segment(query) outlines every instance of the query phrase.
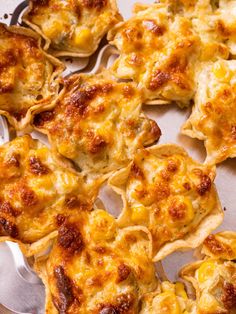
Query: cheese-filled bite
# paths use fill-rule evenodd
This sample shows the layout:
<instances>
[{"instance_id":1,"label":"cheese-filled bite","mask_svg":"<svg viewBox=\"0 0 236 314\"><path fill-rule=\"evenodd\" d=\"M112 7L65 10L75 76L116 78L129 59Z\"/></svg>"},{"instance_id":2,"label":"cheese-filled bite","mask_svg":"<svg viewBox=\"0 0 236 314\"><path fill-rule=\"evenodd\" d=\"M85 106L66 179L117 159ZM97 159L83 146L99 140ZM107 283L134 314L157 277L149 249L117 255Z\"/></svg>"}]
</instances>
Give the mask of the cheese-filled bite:
<instances>
[{"instance_id":1,"label":"cheese-filled bite","mask_svg":"<svg viewBox=\"0 0 236 314\"><path fill-rule=\"evenodd\" d=\"M154 261L158 261L174 251L186 248L191 248L199 246L206 236L222 222L223 214L214 184L215 171L215 167L201 164L195 161L185 152L183 148L173 144L163 144L140 150L135 156L129 166L115 173L109 180L109 184L114 191L122 196L124 207L118 219L119 226L136 225L141 225L147 227L151 233L153 241L153 255Z\"/></svg>"}]
</instances>

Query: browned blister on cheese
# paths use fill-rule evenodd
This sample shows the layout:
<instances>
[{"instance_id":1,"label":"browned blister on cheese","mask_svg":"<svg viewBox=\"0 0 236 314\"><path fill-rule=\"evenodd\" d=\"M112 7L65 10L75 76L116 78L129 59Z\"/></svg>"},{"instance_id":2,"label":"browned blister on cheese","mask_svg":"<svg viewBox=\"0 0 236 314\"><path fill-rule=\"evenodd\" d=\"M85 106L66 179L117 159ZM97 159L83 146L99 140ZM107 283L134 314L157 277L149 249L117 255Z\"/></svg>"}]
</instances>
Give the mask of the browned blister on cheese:
<instances>
[{"instance_id":1,"label":"browned blister on cheese","mask_svg":"<svg viewBox=\"0 0 236 314\"><path fill-rule=\"evenodd\" d=\"M76 313L81 314L92 313L96 314L119 313L123 313L130 314L139 313L139 301L142 295L153 290L159 291L159 283L155 275L155 268L150 257L150 245L149 236L147 230L141 227L133 228L118 229L116 220L106 212L102 210L96 210L89 213L84 211L80 216L68 216L62 224L59 230L58 236L48 257L49 258L38 259L36 263L36 269L41 276L46 286L47 292L46 313L65 313L69 314Z\"/></svg>"},{"instance_id":2,"label":"browned blister on cheese","mask_svg":"<svg viewBox=\"0 0 236 314\"><path fill-rule=\"evenodd\" d=\"M70 159L85 173L90 177L98 177L119 169L127 165L131 159L133 155L138 149L155 142L159 139L161 132L156 122L146 117L141 111L142 101L142 93L137 89L133 83L123 82L116 82L109 73L105 72L97 75L73 75L65 80L65 90L63 96L52 111L42 112L35 116L34 121L34 125L38 130L48 134L51 144L61 154Z\"/></svg>"},{"instance_id":3,"label":"browned blister on cheese","mask_svg":"<svg viewBox=\"0 0 236 314\"><path fill-rule=\"evenodd\" d=\"M123 227L130 225L142 225L147 227L152 235L153 245L153 256L155 261L161 259L172 252L180 249L197 247L211 231L215 229L222 221L223 215L214 184L215 171L214 167L198 163L191 159L183 149L175 145L165 144L167 145L160 145L141 150L135 154L133 160L128 167L117 172L109 179L109 183L116 192L121 195L123 199L124 207L118 219L119 225Z\"/></svg>"},{"instance_id":4,"label":"browned blister on cheese","mask_svg":"<svg viewBox=\"0 0 236 314\"><path fill-rule=\"evenodd\" d=\"M232 231L225 231L215 234L211 234L206 238L201 247L201 252L205 258L203 259L185 266L180 272L181 277L192 283L192 284L196 290L196 301L197 313L202 314L208 314L223 313L234 314L236 311L236 266L235 262L236 252L236 233Z\"/></svg>"},{"instance_id":5,"label":"browned blister on cheese","mask_svg":"<svg viewBox=\"0 0 236 314\"><path fill-rule=\"evenodd\" d=\"M189 104L195 93L197 87L198 81L196 74L201 63L207 61L215 61L220 57L226 59L229 57L230 48L227 44L225 35L224 39L218 37L215 33L215 29L212 25L216 14L215 7L211 1L207 0L180 1L165 0L161 0L156 3L148 5L135 4L133 17L115 26L108 34L108 38L112 44L116 46L120 55L114 63L111 68L115 76L122 79L131 79L144 91L145 99L148 104L166 104L174 101L181 106L185 106Z\"/></svg>"},{"instance_id":6,"label":"browned blister on cheese","mask_svg":"<svg viewBox=\"0 0 236 314\"><path fill-rule=\"evenodd\" d=\"M31 118L33 112L44 109L53 107L55 100L58 96L59 86L58 76L63 70L64 66L60 61L44 52L40 46L40 37L34 32L22 27L14 26L7 26L0 23L0 109L0 113L6 116L8 120L15 128L20 129L24 128L29 125Z\"/></svg>"},{"instance_id":7,"label":"browned blister on cheese","mask_svg":"<svg viewBox=\"0 0 236 314\"><path fill-rule=\"evenodd\" d=\"M26 254L31 254L33 250L32 245L36 247L35 243L39 242L43 243L42 239L51 234L57 229L63 221L63 215L70 212L74 212L80 215L80 212L91 210L93 200L96 195L96 189L92 188L93 192L85 186L82 176L78 174L70 167L45 146L29 136L15 138L16 139L0 147L0 182L1 187L0 196L0 240L3 241L9 239L19 242L22 246ZM70 238L74 236L77 238L78 247L72 247L71 250L79 250L79 234L74 234L69 230L61 230L62 235L64 234L64 246L70 245Z\"/></svg>"}]
</instances>

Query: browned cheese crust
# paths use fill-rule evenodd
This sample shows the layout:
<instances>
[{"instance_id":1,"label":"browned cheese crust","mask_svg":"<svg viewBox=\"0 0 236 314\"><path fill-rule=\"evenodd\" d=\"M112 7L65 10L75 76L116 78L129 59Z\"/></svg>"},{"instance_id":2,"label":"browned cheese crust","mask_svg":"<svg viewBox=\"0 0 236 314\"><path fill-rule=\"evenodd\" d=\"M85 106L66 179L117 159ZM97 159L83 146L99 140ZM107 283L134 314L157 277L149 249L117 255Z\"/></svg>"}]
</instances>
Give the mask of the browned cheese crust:
<instances>
[{"instance_id":1,"label":"browned cheese crust","mask_svg":"<svg viewBox=\"0 0 236 314\"><path fill-rule=\"evenodd\" d=\"M212 234L207 237L203 243L202 249L202 253L213 258L215 258L227 260L235 260L236 258L236 232L230 231L225 231L217 234Z\"/></svg>"},{"instance_id":2,"label":"browned cheese crust","mask_svg":"<svg viewBox=\"0 0 236 314\"><path fill-rule=\"evenodd\" d=\"M129 228L120 230L117 227L115 219L106 212L102 210L97 210L89 214L84 213L78 217L66 217L59 230L58 237L49 255L48 259L36 262L36 269L41 275L46 286L47 292L46 313L51 314L57 313L72 314L103 314L107 313L126 314L134 314L139 312L139 301L142 294L158 289L158 283L155 273L155 268L150 259L150 245L147 232L138 227L134 230Z\"/></svg>"},{"instance_id":3,"label":"browned cheese crust","mask_svg":"<svg viewBox=\"0 0 236 314\"><path fill-rule=\"evenodd\" d=\"M153 240L153 252L154 260L159 260L177 249L186 248L197 247L205 237L221 223L223 215L216 191L213 183L215 175L215 171L214 167L206 166L198 163L191 159L181 147L166 144L157 146L142 150L136 154L132 162L127 168L123 169L116 173L110 178L109 182L112 188L123 197L124 208L118 220L120 226L135 225L144 225L150 230Z\"/></svg>"},{"instance_id":4,"label":"browned cheese crust","mask_svg":"<svg viewBox=\"0 0 236 314\"><path fill-rule=\"evenodd\" d=\"M34 117L34 125L38 130L48 134L50 142L57 150L62 155L72 160L82 171L90 177L93 176L97 177L121 168L127 165L131 159L134 153L138 149L151 144L159 139L161 132L155 121L149 119L141 113L142 96L132 83L119 83L113 80L111 76L106 72L96 75L74 75L65 80L65 90L61 99L53 110L40 113Z\"/></svg>"},{"instance_id":5,"label":"browned cheese crust","mask_svg":"<svg viewBox=\"0 0 236 314\"><path fill-rule=\"evenodd\" d=\"M79 216L81 210L90 210L92 206L93 196L88 194L83 182L82 177L71 169L45 146L28 136L17 138L11 142L0 147L0 240L3 241L9 239L25 244L31 244L47 236L58 228L58 222L57 218L63 213L73 211L75 207ZM95 188L92 193L96 194Z\"/></svg>"},{"instance_id":6,"label":"browned cheese crust","mask_svg":"<svg viewBox=\"0 0 236 314\"><path fill-rule=\"evenodd\" d=\"M236 266L235 262L236 254L236 233L232 231L226 231L213 235L209 235L204 242L202 246L202 253L206 256L203 260L188 265L183 268L180 273L181 277L192 283L196 291L196 297L197 313L202 314L236 314Z\"/></svg>"},{"instance_id":7,"label":"browned cheese crust","mask_svg":"<svg viewBox=\"0 0 236 314\"><path fill-rule=\"evenodd\" d=\"M223 40L214 37L214 31L207 26L208 17L213 15L213 11L209 1L172 1L164 0L157 3L150 5L135 4L134 8L134 15L128 20L120 23L111 30L108 35L110 42L116 46L120 54L112 67L112 71L117 77L125 79L131 79L138 84L138 86L144 90L146 100L152 100L149 104L161 104L173 101L177 102L180 106L187 105L193 97L196 89L197 80L195 73L202 61L215 60L219 57L228 58L229 54L229 49Z\"/></svg>"},{"instance_id":8,"label":"browned cheese crust","mask_svg":"<svg viewBox=\"0 0 236 314\"><path fill-rule=\"evenodd\" d=\"M39 109L52 107L57 96L59 87L58 76L62 71L64 67L60 61L51 56L46 54L40 47L40 39L38 35L26 28L15 26L7 26L0 23L0 113L6 116L8 120L15 128L20 129L26 127L29 123L32 113Z\"/></svg>"}]
</instances>

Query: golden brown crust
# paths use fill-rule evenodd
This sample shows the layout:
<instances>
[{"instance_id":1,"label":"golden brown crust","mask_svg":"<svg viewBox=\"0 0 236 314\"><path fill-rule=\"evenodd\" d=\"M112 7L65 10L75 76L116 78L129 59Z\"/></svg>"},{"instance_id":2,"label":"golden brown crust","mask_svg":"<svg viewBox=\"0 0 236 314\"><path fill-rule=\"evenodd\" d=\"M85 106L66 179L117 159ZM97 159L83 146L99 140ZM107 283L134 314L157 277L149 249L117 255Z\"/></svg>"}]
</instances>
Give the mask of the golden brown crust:
<instances>
[{"instance_id":1,"label":"golden brown crust","mask_svg":"<svg viewBox=\"0 0 236 314\"><path fill-rule=\"evenodd\" d=\"M193 58L195 58L197 49L199 42L198 36L192 31L190 22L184 18L176 17L176 23L171 23L168 14L167 9L164 5L154 4L149 6L144 10L136 11L136 15L129 20L125 22L118 24L108 35L109 40L118 48L121 54L112 67L114 74L120 78L131 79L144 89L146 99L162 99L172 101L176 101L183 104L187 104L192 97L194 89L193 74L193 68L190 67L190 62L194 63ZM168 55L164 55L164 48ZM178 34L178 39L174 37Z\"/></svg>"},{"instance_id":2,"label":"golden brown crust","mask_svg":"<svg viewBox=\"0 0 236 314\"><path fill-rule=\"evenodd\" d=\"M22 129L29 125L32 113L43 109L52 108L58 95L59 88L58 75L63 72L64 66L60 61L44 52L40 47L40 38L37 34L30 30L19 26L7 26L0 23L0 41L1 45L0 56L0 113L6 116L11 124L17 129Z\"/></svg>"},{"instance_id":3,"label":"golden brown crust","mask_svg":"<svg viewBox=\"0 0 236 314\"><path fill-rule=\"evenodd\" d=\"M121 83L114 81L108 72L103 72L97 75L89 75L83 74L71 76L64 81L65 88L61 99L53 110L40 113L34 117L34 126L40 131L48 134L50 142L59 153L72 160L84 173L90 177L96 177L110 173L127 165L137 149L151 144L159 139L161 132L156 122L147 118L141 111L142 99L142 95L133 83Z\"/></svg>"},{"instance_id":4,"label":"golden brown crust","mask_svg":"<svg viewBox=\"0 0 236 314\"><path fill-rule=\"evenodd\" d=\"M202 253L206 254L204 260L189 264L180 271L180 276L184 279L192 283L196 291L196 295L197 313L203 314L224 313L233 314L236 310L236 287L235 283L236 273L236 266L234 261L235 257L235 232L226 231L214 235L210 235L203 243Z\"/></svg>"},{"instance_id":5,"label":"golden brown crust","mask_svg":"<svg viewBox=\"0 0 236 314\"><path fill-rule=\"evenodd\" d=\"M142 99L159 99L159 104L174 101L181 105L187 105L195 94L200 66L209 66L204 61L218 57L227 58L232 45L235 26L215 17L222 14L222 0L218 11L209 0L162 0L152 6L139 4L135 5L135 13L140 19L118 24L109 34L120 41L120 30L129 44L125 43L120 57L113 67L118 77L134 79L135 83L119 83L106 71L98 75L73 75L63 81L64 87L59 96L56 85L52 98L39 107L29 107L29 112L11 114L17 122L5 113L11 123L19 130L29 124L32 114L34 118L31 124L38 130L48 135L53 151L28 137L19 138L0 148L0 242L7 240L18 242L25 256L37 255L35 268L46 286L46 314L172 314L236 314L236 235L232 232L209 235L222 221L223 214L214 183L215 173L215 163L236 155L234 142L236 138L235 102L233 74L226 73L208 89L223 88L207 102L201 104L204 79L199 82L194 112L199 121L188 120L183 129L189 135L207 141L212 134L217 137L217 149L209 154L206 165L202 165L191 159L181 147L169 144L144 148L158 140L161 132L156 122L147 118L141 111ZM87 56L97 48L101 36L92 39L85 34L86 47L80 51L72 45L59 45L48 37L29 17L40 17L49 10L65 16L57 20L56 33L68 12L76 15L76 19L80 20L83 10L97 13L109 26L120 19L115 5L113 19L110 25L102 12L108 3L115 4L114 0L67 0L62 3L69 3L71 12L60 10L60 0L30 0L30 6L24 17L26 22L46 39L45 49L54 47L54 55ZM193 284L196 291L196 301L190 300L182 286L165 282L160 286L155 274L154 262L161 260L174 251L194 248L201 244L205 259L186 266L181 272L182 277ZM98 188L112 174L108 184L123 198L124 207L117 220L104 211L92 209ZM0 85L1 81L1 71L15 66L14 56L8 50L6 55L0 56ZM39 49L39 37L32 32L18 28L7 29L20 36L31 36ZM209 28L205 33L201 30L207 28L206 11L216 27L217 38L212 39ZM12 87L3 73L3 83L0 87L0 94L12 93ZM74 162L74 169L58 153ZM72 36L77 36L76 41L81 42L80 29ZM55 66L53 57L42 55ZM84 53L91 39L91 50ZM208 133L209 125L217 128ZM218 118L211 120L212 111ZM52 250L43 255L51 245Z\"/></svg>"},{"instance_id":6,"label":"golden brown crust","mask_svg":"<svg viewBox=\"0 0 236 314\"><path fill-rule=\"evenodd\" d=\"M165 0L151 5L142 5L136 4L134 8L134 15L127 21L117 24L108 34L108 38L112 44L118 48L120 55L111 68L114 74L118 77L124 79L131 79L137 83L139 87L143 89L146 100L151 100L147 104L162 104L174 101L181 106L188 105L195 93L197 82L195 75L202 61L212 60L216 60L219 55L222 58L228 58L229 54L229 48L221 41L208 34L207 21L210 13L213 14L209 1L181 1L167 1Z\"/></svg>"},{"instance_id":7,"label":"golden brown crust","mask_svg":"<svg viewBox=\"0 0 236 314\"><path fill-rule=\"evenodd\" d=\"M31 0L29 3L29 7L23 17L23 21L31 27L45 39L45 49L52 48L52 53L56 56L62 56L85 57L90 56L97 48L101 40L110 28L122 19L119 13L115 0L98 0L94 1L86 0L73 1L75 0L59 1L52 0L44 1L35 1Z\"/></svg>"},{"instance_id":8,"label":"golden brown crust","mask_svg":"<svg viewBox=\"0 0 236 314\"><path fill-rule=\"evenodd\" d=\"M125 313L129 314L138 313L138 305L140 297L145 293L157 289L158 283L155 273L155 269L149 257L150 251L148 231L144 228L137 227L118 230L115 219L103 210L97 210L88 214L84 213L79 217L68 217L61 226L58 237L48 258L38 259L35 266L36 270L43 279L47 292L46 313L92 313L96 314L109 313ZM65 232L64 229L70 229L69 233ZM78 232L80 241L78 247ZM80 249L74 250L75 247Z\"/></svg>"},{"instance_id":9,"label":"golden brown crust","mask_svg":"<svg viewBox=\"0 0 236 314\"><path fill-rule=\"evenodd\" d=\"M34 140L30 136L26 136L17 138L11 142L0 147L1 190L0 195L0 242L9 239L25 244L24 252L27 247L32 251L29 246L33 243L38 242L34 245L35 249L44 244L39 241L49 235L55 231L63 217L60 215L74 211L75 206L79 216L79 211L90 210L96 193L96 189L93 190L92 195L85 185L81 176L71 169L45 146Z\"/></svg>"},{"instance_id":10,"label":"golden brown crust","mask_svg":"<svg viewBox=\"0 0 236 314\"><path fill-rule=\"evenodd\" d=\"M232 283L225 282L223 288L223 293L221 297L221 300L226 310L231 311L235 311L236 309L236 284L232 284Z\"/></svg>"},{"instance_id":11,"label":"golden brown crust","mask_svg":"<svg viewBox=\"0 0 236 314\"><path fill-rule=\"evenodd\" d=\"M225 232L221 232L214 235L213 234L208 236L203 243L201 251L202 251L202 253L213 258L219 258L227 260L232 260L236 259L236 233L232 231L223 231Z\"/></svg>"},{"instance_id":12,"label":"golden brown crust","mask_svg":"<svg viewBox=\"0 0 236 314\"><path fill-rule=\"evenodd\" d=\"M158 261L175 250L197 247L209 234L213 230L221 223L223 216L220 203L213 183L215 174L214 168L199 164L192 160L183 149L175 145L170 145L166 144L152 147L141 151L135 155L133 162L126 168L121 170L116 173L109 179L109 183L114 190L123 197L124 208L118 219L119 226L135 225L135 224L147 226L152 235L153 241L153 251L154 261Z\"/></svg>"}]
</instances>

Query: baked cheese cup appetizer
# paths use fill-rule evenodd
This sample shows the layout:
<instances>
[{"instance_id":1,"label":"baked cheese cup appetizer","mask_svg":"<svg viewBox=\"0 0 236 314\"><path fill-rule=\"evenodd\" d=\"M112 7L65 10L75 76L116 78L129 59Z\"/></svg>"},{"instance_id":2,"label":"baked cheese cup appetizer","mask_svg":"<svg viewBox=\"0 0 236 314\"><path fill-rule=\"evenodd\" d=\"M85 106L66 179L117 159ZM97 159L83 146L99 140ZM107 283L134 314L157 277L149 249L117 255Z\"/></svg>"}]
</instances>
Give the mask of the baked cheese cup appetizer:
<instances>
[{"instance_id":1,"label":"baked cheese cup appetizer","mask_svg":"<svg viewBox=\"0 0 236 314\"><path fill-rule=\"evenodd\" d=\"M32 114L40 108L48 108L52 107L57 96L59 89L58 75L63 71L64 67L60 61L44 52L40 47L40 38L37 34L30 30L22 27L14 26L7 26L0 23L0 110L0 114L5 115L10 123L17 129L22 129L28 125Z\"/></svg>"},{"instance_id":2,"label":"baked cheese cup appetizer","mask_svg":"<svg viewBox=\"0 0 236 314\"><path fill-rule=\"evenodd\" d=\"M158 3L151 5L144 5L136 4L134 7L134 13L133 17L126 21L118 24L108 33L108 38L111 44L116 46L120 55L111 68L114 74L121 79L130 79L137 83L139 87L144 90L147 103L154 104L160 104L169 103L173 101L182 106L188 105L194 95L197 82L195 76L195 72L201 62L208 60L214 60L218 57L228 58L229 50L226 45L206 33L204 17L208 18L211 11L209 5L194 1L181 1L185 4L180 5L173 1L162 1L165 3ZM191 13L191 8L194 3L195 13Z\"/></svg>"},{"instance_id":3,"label":"baked cheese cup appetizer","mask_svg":"<svg viewBox=\"0 0 236 314\"><path fill-rule=\"evenodd\" d=\"M198 76L198 88L195 98L195 102L191 116L183 126L182 129L182 133L187 135L204 141L207 153L206 163L219 163L230 157L236 157L236 85L235 81L236 77L235 73L236 69L236 61L232 60L228 61L220 60L214 63L208 63L203 66Z\"/></svg>"},{"instance_id":4,"label":"baked cheese cup appetizer","mask_svg":"<svg viewBox=\"0 0 236 314\"><path fill-rule=\"evenodd\" d=\"M224 313L231 314L236 313L236 266L235 262L236 256L236 232L223 232L218 234L209 236L204 242L203 247L203 251L206 255L202 261L198 261L188 265L183 268L180 273L181 277L192 283L196 291L197 314L207 314Z\"/></svg>"},{"instance_id":5,"label":"baked cheese cup appetizer","mask_svg":"<svg viewBox=\"0 0 236 314\"><path fill-rule=\"evenodd\" d=\"M206 23L206 35L210 38L214 39L225 44L229 49L231 54L235 56L236 54L236 22L235 24L236 16L236 4L234 0L220 0L214 2L218 2L218 6L215 6L215 9L212 14L207 17L205 21Z\"/></svg>"},{"instance_id":6,"label":"baked cheese cup appetizer","mask_svg":"<svg viewBox=\"0 0 236 314\"><path fill-rule=\"evenodd\" d=\"M168 12L168 7L164 4L142 5L137 4L134 8L135 15L127 21L117 24L108 34L108 40L119 49L120 55L111 68L116 76L123 79L131 79L144 89L146 98L151 99L166 100L167 102L175 101L182 105L188 104L194 93L194 66L197 59L200 43L200 39L194 31L190 20L178 15L174 15Z\"/></svg>"},{"instance_id":7,"label":"baked cheese cup appetizer","mask_svg":"<svg viewBox=\"0 0 236 314\"><path fill-rule=\"evenodd\" d=\"M140 314L155 314L159 313L164 314L192 314L196 313L196 306L195 301L189 299L184 286L181 282L172 283L167 281L161 282L161 288L158 292L147 293L142 299L142 304Z\"/></svg>"},{"instance_id":8,"label":"baked cheese cup appetizer","mask_svg":"<svg viewBox=\"0 0 236 314\"><path fill-rule=\"evenodd\" d=\"M66 56L83 57L90 56L97 49L100 42L109 29L122 19L118 11L115 0L78 0L74 1L68 0L38 0L40 1L30 0L29 3L29 7L23 17L23 21L31 27L43 37L46 41L45 49L49 49L49 45L53 50L53 54L57 56Z\"/></svg>"},{"instance_id":9,"label":"baked cheese cup appetizer","mask_svg":"<svg viewBox=\"0 0 236 314\"><path fill-rule=\"evenodd\" d=\"M129 166L116 172L108 181L112 189L122 196L124 208L118 219L119 226L136 225L146 226L149 230L151 234L153 243L153 261L159 261L175 250L193 248L199 246L203 240L222 222L223 214L221 207L213 181L215 176L215 168L207 165L200 164L191 159L181 147L169 144L165 144L140 150L135 156Z\"/></svg>"},{"instance_id":10,"label":"baked cheese cup appetizer","mask_svg":"<svg viewBox=\"0 0 236 314\"><path fill-rule=\"evenodd\" d=\"M82 179L78 174L71 170L67 164L56 156L44 145L28 136L16 138L16 139L0 147L0 235L0 241L10 240L20 243L23 251L27 256L33 254L46 241L41 239L48 236L50 238L52 232L57 229L57 217L62 213L71 211L75 213L75 208L90 210L92 207L93 198L89 194L83 183ZM95 193L94 189L91 193Z\"/></svg>"},{"instance_id":11,"label":"baked cheese cup appetizer","mask_svg":"<svg viewBox=\"0 0 236 314\"><path fill-rule=\"evenodd\" d=\"M158 140L161 134L160 130L155 121L149 119L141 112L142 102L142 96L133 83L119 83L113 80L111 76L106 71L98 75L88 75L84 74L78 75L74 75L65 80L65 86L64 93L54 109L50 111L43 112L35 116L34 121L34 127L38 130L47 134L52 145L60 154L72 160L81 171L90 178L100 177L113 171L126 166L132 158L135 151L145 145L149 145Z\"/></svg>"},{"instance_id":12,"label":"baked cheese cup appetizer","mask_svg":"<svg viewBox=\"0 0 236 314\"><path fill-rule=\"evenodd\" d=\"M58 232L58 236L48 257L44 257L37 260L35 267L42 279L46 287L46 313L54 314L59 313L75 314L97 313L95 314L118 313L139 313L139 301L142 295L158 288L159 283L155 275L155 268L150 258L150 241L147 232L140 227L130 228L119 230L117 227L116 220L104 210L95 210L89 214L84 212L80 217L73 216L66 216Z\"/></svg>"}]
</instances>

